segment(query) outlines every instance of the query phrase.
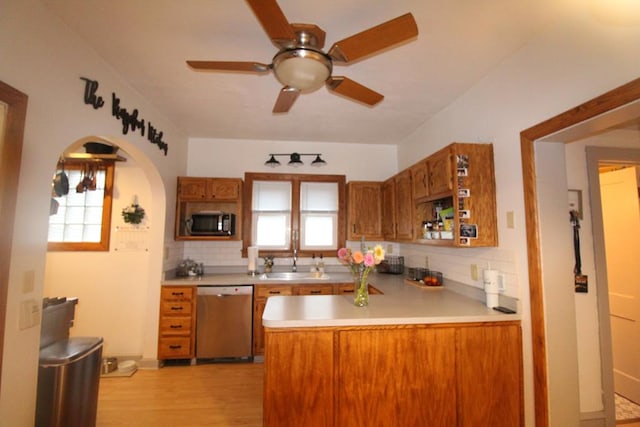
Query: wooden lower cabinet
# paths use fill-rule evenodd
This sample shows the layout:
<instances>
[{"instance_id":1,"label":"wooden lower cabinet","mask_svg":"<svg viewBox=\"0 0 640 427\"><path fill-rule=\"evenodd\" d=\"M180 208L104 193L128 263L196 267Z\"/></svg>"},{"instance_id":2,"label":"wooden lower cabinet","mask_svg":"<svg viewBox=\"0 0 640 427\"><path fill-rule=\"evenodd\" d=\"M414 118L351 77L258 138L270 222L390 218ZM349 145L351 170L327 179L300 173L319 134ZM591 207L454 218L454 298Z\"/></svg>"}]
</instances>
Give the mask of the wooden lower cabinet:
<instances>
[{"instance_id":1,"label":"wooden lower cabinet","mask_svg":"<svg viewBox=\"0 0 640 427\"><path fill-rule=\"evenodd\" d=\"M158 359L186 359L195 357L195 329L196 307L196 288L192 286L163 286L161 292L158 348Z\"/></svg>"},{"instance_id":2,"label":"wooden lower cabinet","mask_svg":"<svg viewBox=\"0 0 640 427\"><path fill-rule=\"evenodd\" d=\"M494 322L486 323L434 325L393 325L385 326L283 329L266 328L264 426L427 426L434 427L468 426L515 427L524 424L523 407L521 336L520 322Z\"/></svg>"}]
</instances>

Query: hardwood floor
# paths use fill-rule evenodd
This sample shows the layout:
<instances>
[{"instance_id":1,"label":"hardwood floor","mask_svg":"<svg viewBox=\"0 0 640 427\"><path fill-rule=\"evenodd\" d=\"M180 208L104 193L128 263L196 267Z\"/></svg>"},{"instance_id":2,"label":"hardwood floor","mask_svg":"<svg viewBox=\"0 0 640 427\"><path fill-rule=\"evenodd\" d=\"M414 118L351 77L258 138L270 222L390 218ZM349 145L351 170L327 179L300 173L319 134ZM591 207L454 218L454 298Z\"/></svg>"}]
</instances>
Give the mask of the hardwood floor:
<instances>
[{"instance_id":1,"label":"hardwood floor","mask_svg":"<svg viewBox=\"0 0 640 427\"><path fill-rule=\"evenodd\" d=\"M262 426L263 363L221 363L190 366L166 366L158 370L138 370L132 377L101 377L98 401L97 426L214 426L218 427L235 426Z\"/></svg>"}]
</instances>

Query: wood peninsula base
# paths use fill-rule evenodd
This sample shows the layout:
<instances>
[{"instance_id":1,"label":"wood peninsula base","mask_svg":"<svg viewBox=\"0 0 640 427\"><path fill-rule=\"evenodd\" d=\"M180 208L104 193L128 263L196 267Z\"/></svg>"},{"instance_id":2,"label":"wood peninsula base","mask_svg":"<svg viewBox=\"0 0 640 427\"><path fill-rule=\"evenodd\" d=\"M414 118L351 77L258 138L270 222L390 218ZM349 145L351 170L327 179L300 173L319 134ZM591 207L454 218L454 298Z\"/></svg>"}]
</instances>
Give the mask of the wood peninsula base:
<instances>
[{"instance_id":1,"label":"wood peninsula base","mask_svg":"<svg viewBox=\"0 0 640 427\"><path fill-rule=\"evenodd\" d=\"M499 321L495 322L284 328L265 328L265 351L264 426L335 426L343 427L384 426L477 427L482 426L501 427L523 426L522 344L520 321Z\"/></svg>"}]
</instances>

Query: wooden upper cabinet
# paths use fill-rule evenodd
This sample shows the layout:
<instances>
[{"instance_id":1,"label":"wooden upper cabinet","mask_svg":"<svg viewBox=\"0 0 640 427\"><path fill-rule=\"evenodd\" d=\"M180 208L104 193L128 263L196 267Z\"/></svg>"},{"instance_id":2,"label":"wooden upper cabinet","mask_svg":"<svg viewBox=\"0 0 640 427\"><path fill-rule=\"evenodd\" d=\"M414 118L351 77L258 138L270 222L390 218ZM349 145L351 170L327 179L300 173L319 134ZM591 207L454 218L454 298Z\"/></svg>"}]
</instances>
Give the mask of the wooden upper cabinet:
<instances>
[{"instance_id":1,"label":"wooden upper cabinet","mask_svg":"<svg viewBox=\"0 0 640 427\"><path fill-rule=\"evenodd\" d=\"M175 240L242 240L242 199L243 183L241 179L237 178L193 177L177 177L177 186L175 236ZM197 235L190 235L188 231L187 222L193 214L202 211L219 211L236 215L235 233L229 236Z\"/></svg>"},{"instance_id":2,"label":"wooden upper cabinet","mask_svg":"<svg viewBox=\"0 0 640 427\"><path fill-rule=\"evenodd\" d=\"M432 196L451 192L453 188L453 183L454 179L452 163L452 155L450 146L449 146L433 154L426 159L428 175L428 195Z\"/></svg>"},{"instance_id":3,"label":"wooden upper cabinet","mask_svg":"<svg viewBox=\"0 0 640 427\"><path fill-rule=\"evenodd\" d=\"M352 240L358 240L364 237L366 239L382 239L382 182L360 181L354 181L347 184L348 204L347 210L348 222L347 239Z\"/></svg>"},{"instance_id":4,"label":"wooden upper cabinet","mask_svg":"<svg viewBox=\"0 0 640 427\"><path fill-rule=\"evenodd\" d=\"M396 198L395 187L395 180L393 177L382 183L382 223L381 227L384 239L395 239L396 235L396 215L395 202Z\"/></svg>"},{"instance_id":5,"label":"wooden upper cabinet","mask_svg":"<svg viewBox=\"0 0 640 427\"><path fill-rule=\"evenodd\" d=\"M178 198L182 200L204 201L207 200L237 200L240 196L241 180L233 178L212 178L190 177L178 177Z\"/></svg>"},{"instance_id":6,"label":"wooden upper cabinet","mask_svg":"<svg viewBox=\"0 0 640 427\"><path fill-rule=\"evenodd\" d=\"M401 240L413 240L414 236L413 225L413 207L412 188L411 171L408 169L395 176L395 189L396 201L395 205L396 213L396 239Z\"/></svg>"},{"instance_id":7,"label":"wooden upper cabinet","mask_svg":"<svg viewBox=\"0 0 640 427\"><path fill-rule=\"evenodd\" d=\"M427 163L424 159L414 165L410 168L411 172L412 185L413 191L413 199L419 199L429 195Z\"/></svg>"}]
</instances>

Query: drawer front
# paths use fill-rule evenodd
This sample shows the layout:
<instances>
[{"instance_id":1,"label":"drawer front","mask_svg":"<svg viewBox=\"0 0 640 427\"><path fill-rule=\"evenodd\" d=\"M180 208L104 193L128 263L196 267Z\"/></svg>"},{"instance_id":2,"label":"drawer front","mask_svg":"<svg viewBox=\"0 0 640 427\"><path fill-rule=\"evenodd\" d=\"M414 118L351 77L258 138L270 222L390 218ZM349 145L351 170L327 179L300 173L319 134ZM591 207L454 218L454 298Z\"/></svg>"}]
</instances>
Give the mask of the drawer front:
<instances>
[{"instance_id":1,"label":"drawer front","mask_svg":"<svg viewBox=\"0 0 640 427\"><path fill-rule=\"evenodd\" d=\"M273 286L257 286L256 295L258 297L264 297L284 295L292 295L292 287L288 285L275 285Z\"/></svg>"},{"instance_id":2,"label":"drawer front","mask_svg":"<svg viewBox=\"0 0 640 427\"><path fill-rule=\"evenodd\" d=\"M297 285L294 291L294 295L329 295L333 294L333 285Z\"/></svg>"},{"instance_id":3,"label":"drawer front","mask_svg":"<svg viewBox=\"0 0 640 427\"><path fill-rule=\"evenodd\" d=\"M187 337L162 337L159 341L159 350L158 348L159 358L189 358L191 355L191 338Z\"/></svg>"},{"instance_id":4,"label":"drawer front","mask_svg":"<svg viewBox=\"0 0 640 427\"><path fill-rule=\"evenodd\" d=\"M355 284L353 283L345 283L341 284L338 284L334 285L334 293L338 295L343 294L353 294L355 291Z\"/></svg>"},{"instance_id":5,"label":"drawer front","mask_svg":"<svg viewBox=\"0 0 640 427\"><path fill-rule=\"evenodd\" d=\"M168 316L168 317L163 316L160 320L160 333L163 335L190 335L192 331L191 330L192 317L172 317Z\"/></svg>"},{"instance_id":6,"label":"drawer front","mask_svg":"<svg viewBox=\"0 0 640 427\"><path fill-rule=\"evenodd\" d=\"M187 300L192 301L194 293L194 287L161 287L161 299L169 301Z\"/></svg>"},{"instance_id":7,"label":"drawer front","mask_svg":"<svg viewBox=\"0 0 640 427\"><path fill-rule=\"evenodd\" d=\"M192 312L192 303L189 301L161 301L161 311L164 316L171 315L190 316Z\"/></svg>"}]
</instances>

